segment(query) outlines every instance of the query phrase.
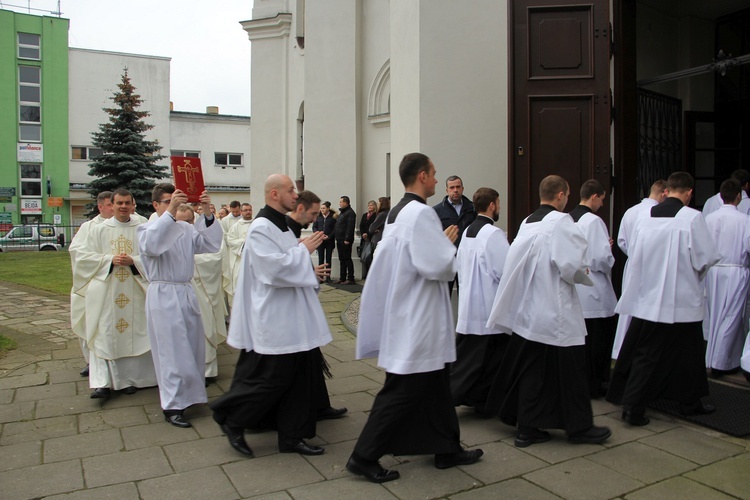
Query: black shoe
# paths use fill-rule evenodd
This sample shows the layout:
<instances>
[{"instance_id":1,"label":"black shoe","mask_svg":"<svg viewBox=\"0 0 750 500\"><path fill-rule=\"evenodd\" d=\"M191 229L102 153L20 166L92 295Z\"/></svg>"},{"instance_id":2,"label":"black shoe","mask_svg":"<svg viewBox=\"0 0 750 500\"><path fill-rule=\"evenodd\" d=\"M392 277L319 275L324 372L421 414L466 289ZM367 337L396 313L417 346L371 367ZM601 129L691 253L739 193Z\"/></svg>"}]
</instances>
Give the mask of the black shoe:
<instances>
[{"instance_id":1,"label":"black shoe","mask_svg":"<svg viewBox=\"0 0 750 500\"><path fill-rule=\"evenodd\" d=\"M137 388L132 386L125 387L122 391L124 394L129 395L135 394L137 392Z\"/></svg>"},{"instance_id":2,"label":"black shoe","mask_svg":"<svg viewBox=\"0 0 750 500\"><path fill-rule=\"evenodd\" d=\"M227 437L231 447L240 453L250 457L254 456L253 452L244 439L244 430L242 429L231 428L224 424L220 424L220 427Z\"/></svg>"},{"instance_id":3,"label":"black shoe","mask_svg":"<svg viewBox=\"0 0 750 500\"><path fill-rule=\"evenodd\" d=\"M79 373L81 377L88 377L89 375L89 365L87 364Z\"/></svg>"},{"instance_id":4,"label":"black shoe","mask_svg":"<svg viewBox=\"0 0 750 500\"><path fill-rule=\"evenodd\" d=\"M684 416L702 415L709 414L713 413L716 409L713 405L709 404L705 404L701 402L691 405L686 405L680 404L680 413Z\"/></svg>"},{"instance_id":5,"label":"black shoe","mask_svg":"<svg viewBox=\"0 0 750 500\"><path fill-rule=\"evenodd\" d=\"M592 425L589 429L571 434L568 435L569 442L576 444L600 444L602 443L611 436L611 430L607 427L600 427Z\"/></svg>"},{"instance_id":6,"label":"black shoe","mask_svg":"<svg viewBox=\"0 0 750 500\"><path fill-rule=\"evenodd\" d=\"M328 419L335 419L340 418L347 413L348 409L346 407L338 408L329 407L325 409L320 411L319 411L316 418L318 421Z\"/></svg>"},{"instance_id":7,"label":"black shoe","mask_svg":"<svg viewBox=\"0 0 750 500\"><path fill-rule=\"evenodd\" d=\"M515 446L521 448L527 447L533 444L546 442L550 440L551 436L548 432L535 428L519 427L517 435L514 442Z\"/></svg>"},{"instance_id":8,"label":"black shoe","mask_svg":"<svg viewBox=\"0 0 750 500\"><path fill-rule=\"evenodd\" d=\"M435 467L439 469L445 469L461 465L469 465L477 462L483 454L483 450L479 449L472 450L464 450L460 452L449 454L435 454Z\"/></svg>"},{"instance_id":9,"label":"black shoe","mask_svg":"<svg viewBox=\"0 0 750 500\"><path fill-rule=\"evenodd\" d=\"M632 410L624 410L622 414L622 420L623 420L634 426L645 426L650 423L650 419L644 416L643 412L635 412Z\"/></svg>"},{"instance_id":10,"label":"black shoe","mask_svg":"<svg viewBox=\"0 0 750 500\"><path fill-rule=\"evenodd\" d=\"M747 381L750 382L750 372L749 372L745 370L741 370Z\"/></svg>"},{"instance_id":11,"label":"black shoe","mask_svg":"<svg viewBox=\"0 0 750 500\"><path fill-rule=\"evenodd\" d=\"M111 397L111 390L108 388L97 388L90 394L90 398L93 399L107 399Z\"/></svg>"},{"instance_id":12,"label":"black shoe","mask_svg":"<svg viewBox=\"0 0 750 500\"><path fill-rule=\"evenodd\" d=\"M192 424L184 418L183 414L165 414L165 420L169 423L177 427L183 428L187 428L192 427Z\"/></svg>"},{"instance_id":13,"label":"black shoe","mask_svg":"<svg viewBox=\"0 0 750 500\"><path fill-rule=\"evenodd\" d=\"M382 483L399 479L400 475L398 471L384 469L377 461L371 462L358 459L351 455L346 465L346 469L353 474L363 476L368 480L374 483Z\"/></svg>"},{"instance_id":14,"label":"black shoe","mask_svg":"<svg viewBox=\"0 0 750 500\"><path fill-rule=\"evenodd\" d=\"M282 453L298 453L304 455L314 456L321 455L325 452L324 448L307 444L304 440L300 439L295 441L279 444L279 451Z\"/></svg>"}]
</instances>

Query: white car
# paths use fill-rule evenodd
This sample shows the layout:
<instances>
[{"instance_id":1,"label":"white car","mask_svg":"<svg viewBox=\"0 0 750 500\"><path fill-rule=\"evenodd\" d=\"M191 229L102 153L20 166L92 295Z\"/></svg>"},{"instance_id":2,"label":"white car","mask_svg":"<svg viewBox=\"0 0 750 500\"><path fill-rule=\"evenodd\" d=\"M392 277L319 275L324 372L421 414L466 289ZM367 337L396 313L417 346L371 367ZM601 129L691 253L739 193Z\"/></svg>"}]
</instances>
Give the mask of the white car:
<instances>
[{"instance_id":1,"label":"white car","mask_svg":"<svg viewBox=\"0 0 750 500\"><path fill-rule=\"evenodd\" d=\"M64 244L64 234L61 228L52 225L44 224L38 225L26 225L13 227L8 233L0 238L0 252L13 251L57 251L61 249Z\"/></svg>"}]
</instances>

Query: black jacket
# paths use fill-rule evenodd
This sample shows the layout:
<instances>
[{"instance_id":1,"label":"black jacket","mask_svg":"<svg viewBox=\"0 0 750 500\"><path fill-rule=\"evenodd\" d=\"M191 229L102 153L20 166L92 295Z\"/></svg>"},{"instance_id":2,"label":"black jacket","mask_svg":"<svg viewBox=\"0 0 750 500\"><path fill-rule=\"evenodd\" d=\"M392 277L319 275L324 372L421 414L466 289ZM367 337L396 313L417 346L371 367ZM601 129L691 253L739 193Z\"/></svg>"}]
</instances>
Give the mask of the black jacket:
<instances>
[{"instance_id":1,"label":"black jacket","mask_svg":"<svg viewBox=\"0 0 750 500\"><path fill-rule=\"evenodd\" d=\"M348 241L350 244L354 242L356 222L356 215L350 206L340 209L339 216L336 221L335 232L335 239L337 240Z\"/></svg>"},{"instance_id":2,"label":"black jacket","mask_svg":"<svg viewBox=\"0 0 750 500\"><path fill-rule=\"evenodd\" d=\"M317 219L313 223L312 228L313 232L323 231L326 236L333 238L334 229L336 224L336 220L330 211L328 217L323 217L322 215L318 215Z\"/></svg>"},{"instance_id":3,"label":"black jacket","mask_svg":"<svg viewBox=\"0 0 750 500\"><path fill-rule=\"evenodd\" d=\"M365 213L361 219L359 228L361 237L364 239L365 234L367 234L369 240L369 235L370 231L369 229L371 225L376 219L377 213L373 213L368 220L368 213Z\"/></svg>"},{"instance_id":4,"label":"black jacket","mask_svg":"<svg viewBox=\"0 0 750 500\"><path fill-rule=\"evenodd\" d=\"M443 230L452 225L458 225L458 237L455 242L457 248L459 244L464 230L476 219L476 213L472 202L466 196L462 196L462 207L460 217L446 195L442 202L437 204L433 207L440 218Z\"/></svg>"}]
</instances>

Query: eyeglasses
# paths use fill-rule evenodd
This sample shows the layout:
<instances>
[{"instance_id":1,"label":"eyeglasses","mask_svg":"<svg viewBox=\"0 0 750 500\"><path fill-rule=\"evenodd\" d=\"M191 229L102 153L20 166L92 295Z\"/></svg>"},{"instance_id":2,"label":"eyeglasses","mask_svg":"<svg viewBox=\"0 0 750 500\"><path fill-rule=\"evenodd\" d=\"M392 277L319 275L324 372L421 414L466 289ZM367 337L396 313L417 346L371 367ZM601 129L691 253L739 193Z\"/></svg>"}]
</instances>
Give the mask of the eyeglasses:
<instances>
[{"instance_id":1,"label":"eyeglasses","mask_svg":"<svg viewBox=\"0 0 750 500\"><path fill-rule=\"evenodd\" d=\"M169 200L163 200L156 202L159 203L164 203L168 204L171 203L171 199L167 199Z\"/></svg>"}]
</instances>

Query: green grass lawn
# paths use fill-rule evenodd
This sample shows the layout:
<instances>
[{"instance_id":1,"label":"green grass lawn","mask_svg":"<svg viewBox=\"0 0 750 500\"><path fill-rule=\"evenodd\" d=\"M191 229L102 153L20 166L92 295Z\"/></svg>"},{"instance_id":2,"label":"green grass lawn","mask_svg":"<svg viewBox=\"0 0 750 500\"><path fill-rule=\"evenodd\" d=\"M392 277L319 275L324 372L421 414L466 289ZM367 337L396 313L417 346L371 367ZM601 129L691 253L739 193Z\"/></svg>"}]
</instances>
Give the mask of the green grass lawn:
<instances>
[{"instance_id":1,"label":"green grass lawn","mask_svg":"<svg viewBox=\"0 0 750 500\"><path fill-rule=\"evenodd\" d=\"M70 259L68 252L64 251L51 252L47 251L36 251L32 252L6 252L0 253L0 280L28 286L35 288L65 295L70 293L72 282Z\"/></svg>"}]
</instances>

